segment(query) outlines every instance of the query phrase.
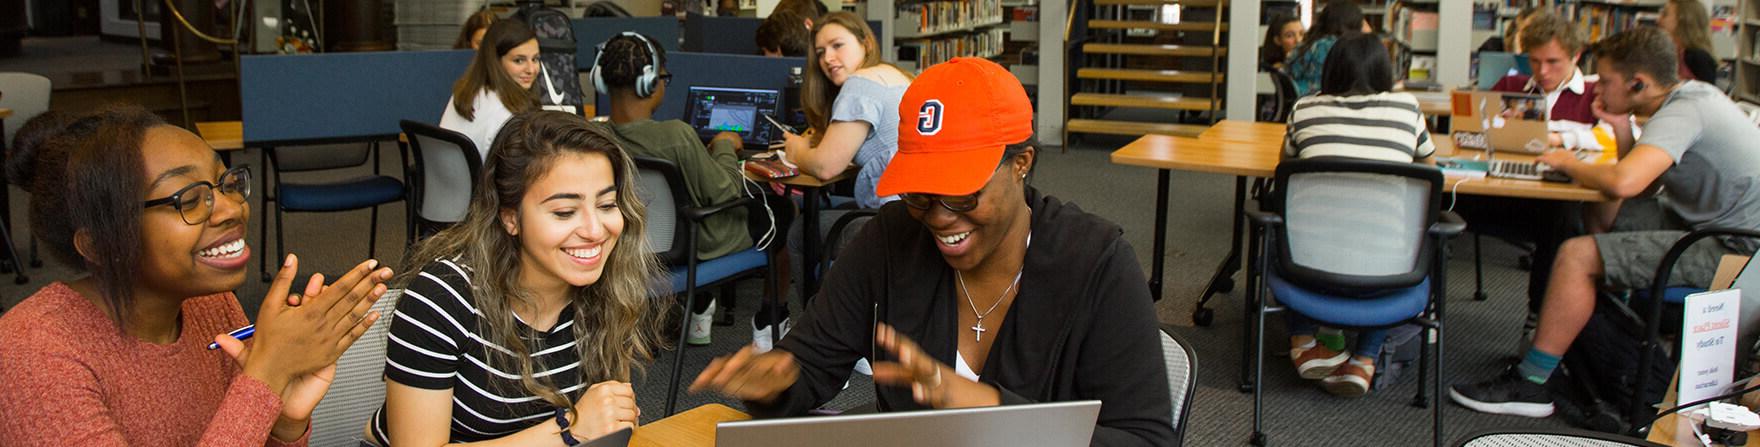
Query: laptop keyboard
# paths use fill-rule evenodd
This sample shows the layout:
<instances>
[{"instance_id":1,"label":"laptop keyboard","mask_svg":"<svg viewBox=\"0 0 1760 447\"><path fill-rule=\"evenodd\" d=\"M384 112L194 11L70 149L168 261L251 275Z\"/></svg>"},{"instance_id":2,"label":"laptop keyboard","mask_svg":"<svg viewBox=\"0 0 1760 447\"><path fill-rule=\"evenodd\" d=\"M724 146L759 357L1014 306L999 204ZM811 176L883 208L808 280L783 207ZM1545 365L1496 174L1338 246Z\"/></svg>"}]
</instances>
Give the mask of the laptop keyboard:
<instances>
[{"instance_id":1,"label":"laptop keyboard","mask_svg":"<svg viewBox=\"0 0 1760 447\"><path fill-rule=\"evenodd\" d=\"M1490 160L1489 165L1488 175L1495 177L1530 180L1538 180L1542 178L1542 170L1537 162L1524 162L1504 160Z\"/></svg>"}]
</instances>

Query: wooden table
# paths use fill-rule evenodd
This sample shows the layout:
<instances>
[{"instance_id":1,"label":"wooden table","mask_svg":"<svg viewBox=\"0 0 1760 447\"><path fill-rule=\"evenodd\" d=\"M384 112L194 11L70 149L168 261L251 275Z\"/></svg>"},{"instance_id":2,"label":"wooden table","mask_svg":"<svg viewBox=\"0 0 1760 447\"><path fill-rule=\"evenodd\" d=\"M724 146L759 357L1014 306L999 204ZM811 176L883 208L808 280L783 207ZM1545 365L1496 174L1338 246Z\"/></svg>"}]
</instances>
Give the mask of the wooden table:
<instances>
[{"instance_id":1,"label":"wooden table","mask_svg":"<svg viewBox=\"0 0 1760 447\"><path fill-rule=\"evenodd\" d=\"M748 420L751 416L721 404L706 404L640 427L635 429L629 447L691 447L695 446L710 447L715 445L716 425L722 422Z\"/></svg>"},{"instance_id":2,"label":"wooden table","mask_svg":"<svg viewBox=\"0 0 1760 447\"><path fill-rule=\"evenodd\" d=\"M216 122L196 122L197 132L216 152L235 151L244 149L242 138L242 121L220 121Z\"/></svg>"},{"instance_id":3,"label":"wooden table","mask_svg":"<svg viewBox=\"0 0 1760 447\"><path fill-rule=\"evenodd\" d=\"M1283 124L1223 120L1195 138L1149 135L1138 139L1111 154L1112 163L1158 169L1155 230L1150 282L1152 297L1160 298L1164 262L1167 203L1169 194L1170 172L1174 170L1232 175L1236 176L1235 191L1234 239L1229 254L1205 288L1200 303L1207 297L1232 290L1234 273L1238 271L1241 260L1240 253L1247 177L1269 178L1273 176L1280 157L1285 129ZM1448 177L1448 190L1462 194L1570 201L1602 201L1607 199L1598 192L1573 184L1493 178L1472 179ZM1433 133L1438 155L1466 156L1479 151L1462 150L1458 155L1451 138ZM1500 153L1498 159L1533 160L1532 155Z\"/></svg>"}]
</instances>

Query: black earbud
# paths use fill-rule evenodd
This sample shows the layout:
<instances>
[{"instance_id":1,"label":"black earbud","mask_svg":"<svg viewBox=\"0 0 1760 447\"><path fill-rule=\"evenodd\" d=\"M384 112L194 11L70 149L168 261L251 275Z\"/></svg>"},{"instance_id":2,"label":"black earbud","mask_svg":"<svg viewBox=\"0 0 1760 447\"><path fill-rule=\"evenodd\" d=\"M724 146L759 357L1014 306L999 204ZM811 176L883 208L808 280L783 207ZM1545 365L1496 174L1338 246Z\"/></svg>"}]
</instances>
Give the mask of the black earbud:
<instances>
[{"instance_id":1,"label":"black earbud","mask_svg":"<svg viewBox=\"0 0 1760 447\"><path fill-rule=\"evenodd\" d=\"M1641 91L1646 87L1643 81L1639 80L1634 82L1631 88L1632 91L1635 92Z\"/></svg>"}]
</instances>

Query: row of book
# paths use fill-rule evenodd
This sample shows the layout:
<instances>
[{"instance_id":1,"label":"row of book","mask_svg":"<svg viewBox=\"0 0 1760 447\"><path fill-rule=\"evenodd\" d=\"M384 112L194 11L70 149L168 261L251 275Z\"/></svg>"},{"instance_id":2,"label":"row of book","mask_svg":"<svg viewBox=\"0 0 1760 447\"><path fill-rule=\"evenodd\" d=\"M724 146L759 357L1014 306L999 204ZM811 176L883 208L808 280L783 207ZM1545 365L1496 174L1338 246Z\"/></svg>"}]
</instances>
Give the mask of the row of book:
<instances>
[{"instance_id":1,"label":"row of book","mask_svg":"<svg viewBox=\"0 0 1760 447\"><path fill-rule=\"evenodd\" d=\"M915 61L915 69L922 69L955 57L972 56L990 58L1001 54L1006 44L1004 28L992 28L976 32L925 39L898 42L897 57L899 61Z\"/></svg>"},{"instance_id":2,"label":"row of book","mask_svg":"<svg viewBox=\"0 0 1760 447\"><path fill-rule=\"evenodd\" d=\"M972 30L973 28L1003 23L1004 14L1001 0L962 0L958 1L933 1L900 4L897 9L895 22L897 35L902 38Z\"/></svg>"}]
</instances>

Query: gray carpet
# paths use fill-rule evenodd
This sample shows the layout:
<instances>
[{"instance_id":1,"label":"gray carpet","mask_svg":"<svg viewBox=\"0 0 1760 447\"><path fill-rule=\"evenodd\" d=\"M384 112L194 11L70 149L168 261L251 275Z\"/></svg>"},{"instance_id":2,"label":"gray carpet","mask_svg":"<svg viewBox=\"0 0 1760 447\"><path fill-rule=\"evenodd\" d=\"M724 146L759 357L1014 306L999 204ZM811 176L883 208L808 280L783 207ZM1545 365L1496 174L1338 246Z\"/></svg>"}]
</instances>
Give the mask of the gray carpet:
<instances>
[{"instance_id":1,"label":"gray carpet","mask_svg":"<svg viewBox=\"0 0 1760 447\"><path fill-rule=\"evenodd\" d=\"M1194 343L1202 371L1186 437L1188 445L1245 445L1251 425L1252 396L1235 391L1241 347L1241 287L1212 301L1217 316L1211 328L1191 327L1190 311L1206 281L1227 249L1233 180L1229 176L1174 173L1163 301L1158 304L1159 318ZM1430 412L1409 406L1415 379L1360 399L1337 399L1296 377L1282 357L1270 357L1266 369L1266 430L1276 445L1421 445L1430 441ZM1456 259L1449 263L1450 296L1446 332L1445 383L1491 377L1514 350L1525 299L1526 272L1515 268L1516 250L1487 238L1485 261L1488 302L1472 302L1471 244L1459 242ZM1090 138L1066 154L1053 147L1041 154L1034 185L1122 225L1146 272L1151 255L1155 173L1152 169L1111 165L1107 154L1126 140ZM334 275L366 256L368 211L330 214L287 214L289 248L302 256L303 274L320 271ZM749 319L760 290L758 280L741 283L735 325L715 328L714 345L689 349L684 373L687 382L715 355L730 353L749 340ZM1452 440L1479 429L1524 427L1563 427L1563 421L1481 415L1451 405L1446 409L1447 439ZM646 420L663 413L665 388L673 357L669 352L651 366L636 390ZM403 205L388 205L380 211L377 238L378 257L388 263L400 263L403 247ZM71 278L72 271L52 264L29 272L32 281L22 286L0 280L0 305L9 307L52 280ZM829 408L848 408L872 399L870 381L859 375ZM266 288L253 276L238 292L250 314ZM24 241L27 196L14 188L15 237ZM369 170L365 167L337 172L288 175L289 180L310 180L361 175ZM682 394L680 409L710 402L740 405L717 396ZM1285 350L1278 324L1272 323L1267 353ZM250 239L258 257L270 252L253 221ZM261 166L255 151L233 161ZM395 151L387 151L385 172L394 172ZM257 201L253 218L270 217Z\"/></svg>"}]
</instances>

